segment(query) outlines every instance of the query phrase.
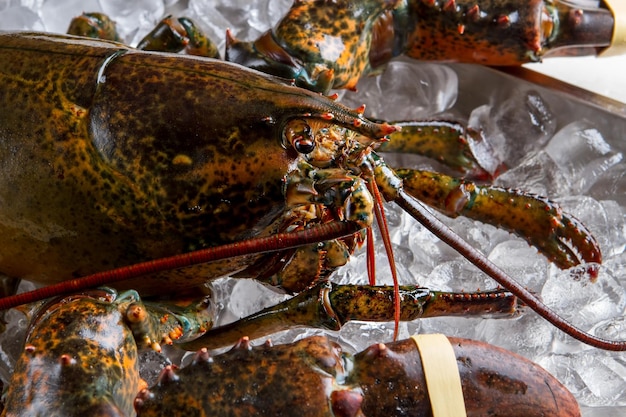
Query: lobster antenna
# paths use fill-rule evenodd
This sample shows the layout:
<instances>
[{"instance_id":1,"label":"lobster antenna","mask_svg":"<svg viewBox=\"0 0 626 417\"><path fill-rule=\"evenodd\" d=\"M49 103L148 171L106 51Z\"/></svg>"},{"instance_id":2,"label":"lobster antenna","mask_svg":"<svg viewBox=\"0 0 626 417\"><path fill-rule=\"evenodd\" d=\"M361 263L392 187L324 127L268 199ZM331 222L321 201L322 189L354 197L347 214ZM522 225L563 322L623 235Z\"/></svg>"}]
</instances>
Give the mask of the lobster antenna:
<instances>
[{"instance_id":1,"label":"lobster antenna","mask_svg":"<svg viewBox=\"0 0 626 417\"><path fill-rule=\"evenodd\" d=\"M376 283L376 273L374 245L374 237L371 225L366 230L367 252L366 262L367 268L368 279L369 285L374 286Z\"/></svg>"},{"instance_id":2,"label":"lobster antenna","mask_svg":"<svg viewBox=\"0 0 626 417\"><path fill-rule=\"evenodd\" d=\"M626 340L620 341L607 340L590 334L580 329L568 322L547 306L536 296L521 285L488 259L479 251L462 239L441 221L430 213L426 207L403 190L399 189L394 201L441 240L452 247L481 270L521 300L543 318L560 330L572 337L584 343L597 348L612 351L626 351Z\"/></svg>"},{"instance_id":3,"label":"lobster antenna","mask_svg":"<svg viewBox=\"0 0 626 417\"><path fill-rule=\"evenodd\" d=\"M244 241L208 248L149 261L101 272L79 278L69 280L53 285L6 297L0 299L0 310L4 310L47 298L69 294L100 286L143 276L218 260L247 255L293 248L325 240L337 239L354 234L361 229L355 222L330 222L306 229L287 233L280 233L265 237L255 238Z\"/></svg>"},{"instance_id":4,"label":"lobster antenna","mask_svg":"<svg viewBox=\"0 0 626 417\"><path fill-rule=\"evenodd\" d=\"M394 312L394 341L398 340L398 335L401 309L399 285L394 254L392 248L387 220L384 212L383 201L377 186L374 181L366 182L375 200L374 211L384 244L393 280ZM372 265L374 262L372 259Z\"/></svg>"}]
</instances>

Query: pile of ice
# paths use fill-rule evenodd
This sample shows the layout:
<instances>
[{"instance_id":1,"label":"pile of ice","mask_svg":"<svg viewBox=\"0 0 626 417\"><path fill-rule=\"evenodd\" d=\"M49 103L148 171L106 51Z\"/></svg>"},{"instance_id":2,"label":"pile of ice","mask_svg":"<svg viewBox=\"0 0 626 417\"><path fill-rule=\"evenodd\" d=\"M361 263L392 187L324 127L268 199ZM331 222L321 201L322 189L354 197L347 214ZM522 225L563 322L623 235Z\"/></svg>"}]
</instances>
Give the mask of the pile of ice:
<instances>
[{"instance_id":1,"label":"pile of ice","mask_svg":"<svg viewBox=\"0 0 626 417\"><path fill-rule=\"evenodd\" d=\"M503 231L462 218L444 221L459 234L523 284L539 294L547 304L581 328L607 338L626 339L625 307L626 246L626 164L623 160L623 139L602 120L568 119L568 109L553 108L536 90L519 88L494 93L489 101L466 113L453 106L463 98L457 96L458 74L449 67L398 60L380 78L365 79L360 85L358 93L341 93L343 101L353 106L367 103L369 115L393 120L433 118L437 114L456 117L485 132L487 139L479 148L486 150L484 162L489 165L494 154L511 168L496 180L501 185L550 196L587 225L599 240L604 258L597 282L591 285L586 279L573 279L572 271L559 271L525 243ZM428 319L401 325L401 338L416 332L438 332L486 341L520 353L542 365L560 379L578 398L587 417L614 415L626 409L626 366L623 356L590 348L567 337L531 312L514 319L496 320L469 318ZM289 0L170 1L146 0L136 1L58 0L22 1L0 2L0 29L28 29L64 32L71 17L85 11L103 11L115 19L128 43L135 43L166 13L173 12L194 18L222 48L225 30L230 27L240 39L254 39L276 22L290 4ZM402 283L420 285L441 290L472 290L495 288L494 283L393 205L386 205ZM224 294L221 322L229 322L284 298L252 282L221 280L215 284L217 294ZM392 339L393 323L377 324L355 322L347 325L336 337L349 349L360 350L372 343ZM332 278L339 282L366 283L365 252L360 252ZM379 283L390 283L384 251L378 247ZM307 334L304 330L292 330L272 337L276 341L289 341ZM5 352L16 351L3 345L3 360L10 365L12 361ZM419 160L421 168L430 163Z\"/></svg>"}]
</instances>

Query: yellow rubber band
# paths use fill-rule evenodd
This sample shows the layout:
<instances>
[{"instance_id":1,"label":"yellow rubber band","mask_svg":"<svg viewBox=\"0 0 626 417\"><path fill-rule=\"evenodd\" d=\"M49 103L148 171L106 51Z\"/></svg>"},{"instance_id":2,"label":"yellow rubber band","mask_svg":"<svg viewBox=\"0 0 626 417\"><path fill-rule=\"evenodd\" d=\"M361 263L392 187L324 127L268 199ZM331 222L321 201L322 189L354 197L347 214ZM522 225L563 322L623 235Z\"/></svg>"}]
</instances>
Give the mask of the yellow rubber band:
<instances>
[{"instance_id":1,"label":"yellow rubber band","mask_svg":"<svg viewBox=\"0 0 626 417\"><path fill-rule=\"evenodd\" d=\"M433 413L433 417L466 417L466 412L457 361L452 347L447 337L441 334L426 334L424 335L415 335L411 337L416 344L420 354Z\"/></svg>"},{"instance_id":2,"label":"yellow rubber band","mask_svg":"<svg viewBox=\"0 0 626 417\"><path fill-rule=\"evenodd\" d=\"M605 57L626 54L626 0L604 0L604 3L611 12L614 18L614 23L612 40L610 46L600 53L599 56Z\"/></svg>"}]
</instances>

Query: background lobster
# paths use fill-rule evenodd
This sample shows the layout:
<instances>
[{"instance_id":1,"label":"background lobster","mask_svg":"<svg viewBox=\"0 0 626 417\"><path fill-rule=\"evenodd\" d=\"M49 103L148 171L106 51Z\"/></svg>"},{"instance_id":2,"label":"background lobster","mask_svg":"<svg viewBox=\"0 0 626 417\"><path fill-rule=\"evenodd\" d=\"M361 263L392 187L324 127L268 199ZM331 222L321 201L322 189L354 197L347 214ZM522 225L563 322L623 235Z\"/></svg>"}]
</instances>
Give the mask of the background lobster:
<instances>
[{"instance_id":1,"label":"background lobster","mask_svg":"<svg viewBox=\"0 0 626 417\"><path fill-rule=\"evenodd\" d=\"M466 287L466 285L463 286ZM482 284L481 287L483 286ZM395 117L395 116L394 115L394 117Z\"/></svg>"}]
</instances>

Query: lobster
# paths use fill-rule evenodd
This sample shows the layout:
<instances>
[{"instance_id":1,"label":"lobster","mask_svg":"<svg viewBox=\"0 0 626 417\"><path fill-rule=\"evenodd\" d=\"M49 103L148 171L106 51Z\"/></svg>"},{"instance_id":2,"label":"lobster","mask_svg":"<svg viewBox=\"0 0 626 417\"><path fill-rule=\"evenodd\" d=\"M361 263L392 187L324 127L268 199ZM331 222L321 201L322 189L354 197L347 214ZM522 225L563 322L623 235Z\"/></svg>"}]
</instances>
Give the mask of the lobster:
<instances>
[{"instance_id":1,"label":"lobster","mask_svg":"<svg viewBox=\"0 0 626 417\"><path fill-rule=\"evenodd\" d=\"M163 252L171 251L173 246L178 246L169 236L170 227L175 228L176 224L181 224L196 215L200 216L187 226L194 228L203 221L198 220L202 215L203 204L193 204L202 202L202 198L195 199L191 198L191 202L184 207L183 219L172 216L168 217L168 222L174 219L174 223L166 226L156 224L158 216L152 217L156 214L161 214L159 210L154 208L145 196L156 195L158 201L163 199L167 193L149 188L155 185L149 178L141 176L161 170L166 171L166 162L171 160L175 173L180 174L194 161L184 152L172 154L168 160L168 149L154 148L150 133L140 145L151 151L150 158L154 157L149 164L151 169L147 171L140 167L137 173L138 179L136 186L131 186L127 184L121 184L121 190L116 190L113 184L118 185L116 181L120 180L119 172L112 172L99 166L71 166L64 164L57 165L51 172L60 180L70 177L80 170L91 183L92 190L84 195L79 191L78 193L72 192L68 195L63 195L55 186L49 187L49 184L42 183L40 190L28 192L35 194L48 188L47 195L61 201L82 201L87 203L77 203L75 207L87 207L93 204L92 197L105 197L101 201L119 201L123 205L114 208L105 203L95 203L103 205L97 207L100 213L109 216L116 220L122 220L122 224L109 228L111 235L115 235L115 240L121 237L120 242L133 240L137 242L124 247L124 243L112 244L113 236L104 236L96 230L89 230L93 224L103 224L99 221L87 220L80 231L92 236L99 236L95 241L98 247L88 250L83 250L94 242L85 236L85 241L90 244L71 245L73 249L69 248L62 243L60 247L51 250L60 254L67 250L74 253L77 258L90 259L79 267L73 266L68 267L69 273L58 274L51 270L32 271L14 275L27 275L34 278L34 275L40 275L40 279L50 282L58 277L67 277L86 274L99 270L130 263L143 259L162 256ZM326 148L329 142L334 143L337 139L329 140L325 133L332 132L335 137L349 136L348 130L360 132L367 140L361 138L355 141L354 145L363 152L373 143L379 146L373 139L388 134L394 134L394 128L383 124L371 124L362 116L361 111L349 111L336 104L315 95L304 94L299 89L297 95L303 94L304 100L311 100L310 103L315 102L316 106L311 105L307 106L299 105L291 106L294 102L288 103L290 107L274 106L272 114L277 114L278 116L267 116L269 112L267 107L263 109L249 109L260 113L251 118L255 123L251 123L248 118L243 122L232 124L240 129L249 129L248 132L255 128L255 133L271 131L273 133L279 132L284 128L285 135L284 142L274 148L279 152L288 154L286 158L297 153L308 155L314 151L307 152L312 146L316 149ZM292 192L287 195L297 197L296 201L301 204L303 199L306 204L313 203L331 206L344 206L343 210L338 208L339 214L324 210L322 213L313 213L313 219L301 220L281 219L279 223L275 218L273 223L268 217L275 212L285 210L282 204L275 206L263 215L258 213L256 207L240 207L237 209L246 214L241 219L247 220L251 218L261 218L262 225L256 224L251 227L247 224L238 225L232 229L225 229L221 223L211 229L220 231L218 239L227 238L230 242L248 238L259 230L265 228L264 234L272 235L278 230L300 229L308 231L308 225L304 226L296 222L300 221L313 224L319 221L324 221L333 217L341 219L348 217L345 213L354 213L350 207L361 204L369 198L367 187L360 183L354 174L349 174L347 180L344 176L337 178L331 170L325 171L326 166L318 167L315 163L320 163L319 159L305 161L314 168L303 164L299 164L305 167L305 174L294 177L289 177L285 189ZM130 52L116 44L109 44L90 41L91 42L77 40L73 38L61 38L51 39L41 35L34 35L31 41L26 41L28 46L21 44L19 39L16 47L9 45L4 48L9 49L28 49L35 55L39 49L43 59L43 53L57 53L56 58L68 54L79 54L85 57L79 67L85 65L89 66L89 58L99 58L106 62L106 66L102 67L96 87L87 89L75 97L86 101L79 100L79 104L87 102L89 91L94 91L102 93L115 84L115 75L108 71L120 64L123 58L132 57ZM318 265L323 252L323 264L316 268L315 278L327 276L326 274L344 260L336 261L327 256L336 252L343 253L349 252L360 238L360 234L354 235L354 231L350 231L351 237L343 240L329 240L328 235L317 235L313 238L326 241L322 250L315 249L318 245L308 247L304 250L298 250L296 258L299 257L310 260L312 255ZM464 184L462 194L471 193L476 189L476 198L484 193L496 195L501 191L504 201L510 198L519 199L521 205L538 205L541 209L534 212L539 212L546 207L556 216L548 216L547 220L548 224L553 223L555 218L562 218L557 208L547 201L502 190L491 188L481 188L477 186ZM103 139L101 151L107 154L116 167L135 168L134 163L142 158L142 152L134 144L126 143L108 143ZM272 255L270 260L266 257L257 255L238 260L241 264L234 264L230 261L221 264L202 267L198 268L216 268L207 275L213 276L244 269L249 269L245 273L250 274L250 269L257 269L258 265L276 265L275 260L279 258L279 264L286 258L293 255L286 255L282 252L279 256ZM214 77L224 80L233 80L224 73L236 73L243 78L252 78L255 82L250 84L258 83L256 87L263 89L261 85L269 85L268 91L274 96L283 89L290 90L290 86L284 86L282 81L258 76L250 72L243 72L237 67L225 65L221 73L217 68ZM580 226L578 222L566 216L565 220L565 226L558 229L565 231L567 237L570 237L568 229L575 229L573 235L578 238L577 242L586 249L581 251L589 256L590 261L598 261L599 257L592 239L588 233ZM109 109L115 114L108 120L106 125L111 125L116 127L123 136L127 126L138 127L144 127L141 123L134 121L124 121L121 116L127 116L122 114L108 103L95 101L96 107L89 107L89 113L106 116ZM173 286L167 281L171 278L179 282L178 277L183 277L183 281L196 274L199 269L192 271L171 272L162 275L164 284L160 285L148 284L137 281L127 284L119 284L131 288L139 288L144 293L149 294L161 290L166 291ZM72 122L74 116L83 117L88 113L84 110L88 107L79 106L68 107L69 113L59 114L64 122L69 122L70 130L52 131L52 135L60 139L68 139L76 130L82 128L79 123ZM145 217L134 226L149 235L160 227L166 227L167 232L160 231L151 236L160 236L157 242L147 243L152 237L144 237L131 234L123 227L133 222L123 218L129 213L134 214L139 210L135 207L141 207L141 210L145 210ZM207 239L214 238L214 234L203 234L200 228L195 228L194 236L185 235L181 238L184 247L183 252L198 247L209 246L223 242L208 242ZM296 276L292 271L282 275L275 275L271 267L265 277L271 277L268 282L274 285L279 284L288 290L298 292L307 287L307 280L296 280L295 287L290 287L289 284L282 285L288 276ZM305 190L311 190L311 183L310 178L314 178L316 182L326 183L330 184L340 182L344 187L340 193L356 194L356 198L340 196L338 200L336 195L332 195L335 191L331 192L322 186L322 190L315 189L315 196L311 198L310 192ZM227 152L229 156L236 152L243 151L254 147L257 142L250 143L238 141L238 132L222 136L229 139ZM146 86L146 91L152 90L160 80L158 73L146 68L142 75L135 78L139 84ZM94 161L97 157L97 153L81 153L81 149L72 149L62 150L57 147L56 152L61 152L65 155L80 155L79 160ZM282 187L278 192L276 187L270 187L261 194L263 199L277 198L275 201L283 201ZM198 125L206 122L201 119L205 116L195 118L183 115L176 115L182 125ZM155 55L145 54L146 59L154 59L160 63L162 69L171 69L174 61ZM37 117L32 114L24 116L30 111L26 110L21 114L7 116L10 122L27 119L36 119ZM386 166L382 165L379 158L374 156L372 166L380 172L388 173ZM366 210L356 216L359 229L368 226L372 220L371 214L365 221L357 217L368 211ZM165 132L172 132L175 128L162 125L157 125L151 132L157 132L161 134ZM182 65L198 66L201 61L193 59L181 60ZM33 158L16 158L16 162L35 159L48 161L53 159L35 155ZM105 123L97 123L92 126L94 132L105 132ZM136 196L138 201L137 205L133 208L131 203L124 201L131 195ZM240 193L243 185L249 185L244 178L242 181L232 186ZM305 121L297 120L292 124L287 115L298 115ZM56 243L66 237L54 234L49 240ZM181 205L169 204L169 214L174 213ZM32 250L41 254L38 250L48 251L37 242ZM225 218L224 212L230 208L223 208L212 213ZM104 180L102 187L93 184L94 177ZM58 91L66 91L72 87L71 83L62 85ZM309 133L307 126L323 134L315 136ZM233 198L227 198L229 194L223 194L220 203L225 203ZM70 214L85 220L84 214L73 211ZM102 51L110 47L117 51L109 55ZM552 247L545 250L550 254L560 252ZM250 178L260 178L257 172L250 172ZM273 179L279 184L284 176L278 175ZM49 114L59 115L58 109L52 108ZM138 105L136 114L140 114L145 107ZM310 273L310 267L299 267L294 271L300 271L308 269ZM22 254L17 254L10 262L16 262ZM360 141L365 141L366 145L362 148L358 148ZM186 186L181 193L186 194L191 193ZM292 213L311 215L294 209ZM91 47L102 48L99 52L94 52ZM323 158L323 164L329 164L329 158ZM80 79L76 77L72 82L78 84ZM340 144L343 149L347 149L351 146ZM237 196L233 191L232 196L241 199L241 194ZM54 230L44 230L44 234L54 232ZM17 131L10 131L9 137L14 135ZM82 250L81 254L75 252L78 247ZM214 132L216 128L212 127L206 130ZM317 200L319 194L326 200ZM63 52L58 52L65 49L64 42L69 47ZM81 53L88 48L90 52L86 54ZM189 287L197 285L197 283L188 283ZM458 183L451 188L458 190ZM320 102L324 109L316 107ZM110 264L113 258L118 264ZM63 66L62 62L56 62L59 67ZM246 196L243 200L254 201ZM117 81L121 91L122 82ZM34 231L43 231L35 226ZM23 245L20 249L27 249L27 245ZM35 40L42 44L35 46ZM27 268L38 267L29 264ZM168 240L163 240L163 236L168 236ZM224 185L218 180L215 184ZM144 60L136 55L138 61ZM119 255L104 256L111 253ZM119 90L120 97L125 96ZM229 95L229 99L238 99ZM175 106L180 109L187 106ZM330 160L331 166L336 160ZM214 117L210 122L217 122ZM440 176L444 183L446 178ZM401 182L396 181L392 187ZM197 136L192 133L188 137ZM266 142L259 146L267 146ZM273 161L265 161L271 165ZM157 254L150 253L154 249ZM7 64L13 60L7 59ZM276 96L269 101L276 100ZM562 258L569 258L568 254ZM132 99L138 98L135 94ZM24 220L21 216L18 221ZM49 85L54 86L53 81ZM21 91L21 88L13 91ZM219 99L225 99L222 95ZM332 123L328 119L333 118ZM122 148L116 148L119 144ZM489 197L488 201L495 197ZM349 200L349 204L343 204ZM372 206L369 202L366 206ZM59 224L51 222L47 224ZM148 251L142 253L142 249ZM241 105L238 109L245 107ZM250 217L249 213L255 215ZM355 217L349 219L354 221ZM102 248L104 252L99 253ZM332 261L327 264L328 259ZM263 104L268 104L266 100ZM140 194L135 194L136 190ZM389 197L389 193L384 196ZM511 229L516 229L515 225ZM342 231L342 235L347 233ZM254 268L249 267L254 264ZM322 272L318 273L319 268ZM274 135L278 137L283 135ZM371 163L372 159L367 161ZM81 47L86 49L80 50ZM55 79L54 75L51 80ZM305 192L301 193L304 188ZM305 261L304 265L308 265Z\"/></svg>"},{"instance_id":2,"label":"lobster","mask_svg":"<svg viewBox=\"0 0 626 417\"><path fill-rule=\"evenodd\" d=\"M393 125L374 123L325 97L230 63L139 52L115 43L33 33L0 35L3 51L4 104L12 102L17 91L27 106L2 112L1 134L6 138L2 159L15 161L5 165L3 194L5 217L15 220L2 226L7 255L0 264L6 275L51 283L206 247L210 253L226 243L245 250L240 257L216 260L173 271L166 260L164 270L148 280L122 275L118 289L135 289L146 296L176 288L179 293L202 286L207 279L232 274L255 277L291 292L300 292L341 265L362 237L360 231L373 224L378 189L449 242L462 245L449 231L427 217L427 212L408 193L415 192L412 178L404 183L369 146L396 129ZM490 214L494 222L516 232L535 225L529 241L544 240L538 247L560 266L569 267L579 262L578 253L588 262L600 261L600 253L592 236L578 221L547 200L502 189L443 179L439 188L425 193L447 195L448 205L489 216L488 209L512 200L517 216ZM259 246L238 244L242 240L298 230L310 240L328 242L322 245L309 244L292 252L255 256ZM474 259L486 272L557 326L568 328L557 315L543 308L535 296L513 281L465 244L464 255ZM202 108L202 117L184 111L166 118L167 109L157 104L149 124L140 116L161 100L161 88L169 95L177 88L173 105L176 109ZM51 78L46 81L22 68L32 59L45 61ZM43 131L24 132L24 120L38 123L52 113L56 121ZM43 204L75 202L64 210L40 212ZM317 233L313 227L319 222L343 226L337 231ZM210 93L189 97L200 82ZM597 345L619 350L620 344L596 340ZM593 339L573 329L568 332L591 343ZM77 291L77 287L71 283L54 288ZM275 265L282 257L287 266L277 271ZM107 283L85 279L86 287ZM129 82L140 89L131 93L124 86ZM157 69L169 71L167 84ZM199 132L211 132L205 140L198 137ZM50 296L52 286L40 290ZM572 242L578 249L574 252L566 242ZM426 182L435 186L440 183L427 178ZM37 256L42 263L27 262ZM233 114L226 114L227 109L239 109ZM312 259L319 267L310 269ZM218 109L211 104L224 102ZM19 140L14 147L8 141Z\"/></svg>"},{"instance_id":3,"label":"lobster","mask_svg":"<svg viewBox=\"0 0 626 417\"><path fill-rule=\"evenodd\" d=\"M290 344L272 346L271 342L252 348L248 338L242 338L230 352L211 357L205 347L198 351L189 364L179 371L175 365L167 365L149 390L140 375L137 363L138 349L163 334L184 333L187 337L209 323L202 305L170 306L144 304L135 291L119 293L108 288L47 301L34 316L23 353L16 365L15 375L7 393L7 406L2 416L71 416L86 415L131 416L134 408L139 416L179 416L206 415L229 416L268 415L345 416L432 415L431 397L433 382L425 379L421 356L413 339L374 345L354 356L342 351L341 347L324 336L309 337ZM484 343L458 338L450 338L459 371L463 397L468 416L581 416L576 400L557 380L541 368L520 356Z\"/></svg>"}]
</instances>

